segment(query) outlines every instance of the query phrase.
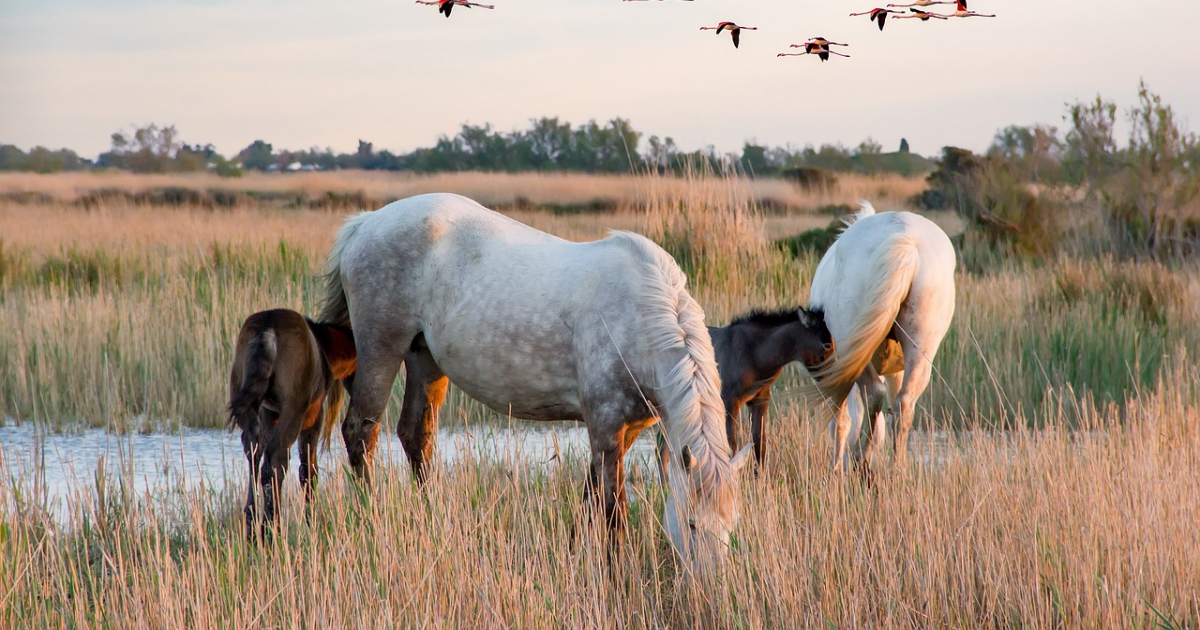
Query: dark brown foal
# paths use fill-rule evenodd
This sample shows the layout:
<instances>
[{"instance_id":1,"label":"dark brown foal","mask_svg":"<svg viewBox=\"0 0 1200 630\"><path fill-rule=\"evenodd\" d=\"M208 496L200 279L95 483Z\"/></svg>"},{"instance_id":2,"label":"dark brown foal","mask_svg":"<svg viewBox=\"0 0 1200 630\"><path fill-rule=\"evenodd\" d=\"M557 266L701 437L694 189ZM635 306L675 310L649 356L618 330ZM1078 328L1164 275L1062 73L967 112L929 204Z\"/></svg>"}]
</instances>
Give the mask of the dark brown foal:
<instances>
[{"instance_id":1,"label":"dark brown foal","mask_svg":"<svg viewBox=\"0 0 1200 630\"><path fill-rule=\"evenodd\" d=\"M732 451L737 452L737 426L742 407L748 404L751 412L751 432L757 464L762 465L766 451L764 424L773 385L787 364L798 361L811 371L820 365L833 353L833 342L822 311L794 308L772 312L754 311L736 318L728 326L708 328L713 345L721 381L721 391L726 410L727 437Z\"/></svg>"},{"instance_id":2,"label":"dark brown foal","mask_svg":"<svg viewBox=\"0 0 1200 630\"><path fill-rule=\"evenodd\" d=\"M255 478L263 488L264 536L277 517L277 498L286 472L291 445L300 439L299 480L305 491L306 502L310 503L317 476L317 439L321 436L326 446L344 395L343 379L349 384L356 369L356 353L352 331L346 327L315 323L290 309L277 309L255 313L247 318L239 334L230 381L229 421L242 429L241 438L250 469L250 481L245 509L247 537L254 537L257 518L255 506Z\"/></svg>"}]
</instances>

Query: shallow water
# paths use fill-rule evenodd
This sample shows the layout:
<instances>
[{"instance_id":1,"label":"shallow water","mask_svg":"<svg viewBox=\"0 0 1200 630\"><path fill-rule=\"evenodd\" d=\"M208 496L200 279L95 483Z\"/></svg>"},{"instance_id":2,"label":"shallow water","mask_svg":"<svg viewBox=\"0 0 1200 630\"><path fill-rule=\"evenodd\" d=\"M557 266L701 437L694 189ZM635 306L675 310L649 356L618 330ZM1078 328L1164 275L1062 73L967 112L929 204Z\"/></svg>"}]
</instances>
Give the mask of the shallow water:
<instances>
[{"instance_id":1,"label":"shallow water","mask_svg":"<svg viewBox=\"0 0 1200 630\"><path fill-rule=\"evenodd\" d=\"M10 488L20 488L26 500L45 506L60 519L65 518L65 503L73 494L96 485L98 477L131 481L137 495L165 486L221 492L229 483L244 488L248 470L238 432L186 429L171 433L115 434L98 428L65 434L47 434L30 423L0 427L0 463ZM566 457L588 457L587 431L581 423L515 423L512 428L489 426L443 428L439 430L436 450L441 461L449 467L466 458L485 458L543 469L560 466ZM635 442L626 459L627 465L650 466L654 458L655 431L647 431ZM381 434L376 461L408 467L396 434ZM319 451L319 468L326 470L341 468L346 462L345 450L335 434L330 451ZM289 479L294 480L297 461L294 445L289 466ZM13 510L15 497L8 496L4 510Z\"/></svg>"}]
</instances>

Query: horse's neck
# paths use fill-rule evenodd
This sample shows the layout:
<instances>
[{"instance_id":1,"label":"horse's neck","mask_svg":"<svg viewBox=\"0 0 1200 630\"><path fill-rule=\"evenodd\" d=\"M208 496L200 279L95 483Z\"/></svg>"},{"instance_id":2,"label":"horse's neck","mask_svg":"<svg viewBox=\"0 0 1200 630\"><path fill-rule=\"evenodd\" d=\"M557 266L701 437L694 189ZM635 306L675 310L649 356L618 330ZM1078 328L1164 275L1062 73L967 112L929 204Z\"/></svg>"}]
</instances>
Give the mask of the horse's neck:
<instances>
[{"instance_id":1,"label":"horse's neck","mask_svg":"<svg viewBox=\"0 0 1200 630\"><path fill-rule=\"evenodd\" d=\"M800 351L801 345L799 335L804 332L799 325L790 323L754 334L752 353L758 368L762 373L760 377L776 373L792 362L800 360Z\"/></svg>"}]
</instances>

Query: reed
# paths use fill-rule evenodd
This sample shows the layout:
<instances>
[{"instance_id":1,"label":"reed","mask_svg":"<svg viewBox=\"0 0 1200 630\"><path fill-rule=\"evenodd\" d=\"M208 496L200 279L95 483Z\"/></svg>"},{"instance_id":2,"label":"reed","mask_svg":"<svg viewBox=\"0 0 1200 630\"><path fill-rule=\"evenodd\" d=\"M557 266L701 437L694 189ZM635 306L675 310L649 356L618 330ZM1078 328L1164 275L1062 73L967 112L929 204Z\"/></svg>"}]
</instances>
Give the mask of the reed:
<instances>
[{"instance_id":1,"label":"reed","mask_svg":"<svg viewBox=\"0 0 1200 630\"><path fill-rule=\"evenodd\" d=\"M521 627L955 627L968 626L1185 628L1200 618L1200 541L1193 528L1200 511L1200 422L1193 402L1197 369L1179 362L1133 404L1089 410L1093 432L1070 432L1054 404L1038 410L1049 429L916 435L909 474L883 477L872 488L828 476L825 437L794 400L778 409L778 447L761 477L742 483L743 511L726 572L714 581L684 579L657 522L662 493L648 461L630 480L633 499L627 538L610 564L600 532L580 517L583 453L569 453L551 466L503 453L438 469L423 491L413 487L405 470L387 467L368 492L349 481L329 455L310 525L303 519L301 494L293 476L284 490L284 529L267 548L244 541L238 507L244 477L219 494L169 484L137 495L129 478L102 475L67 501L68 523L54 521L20 474L0 479L0 503L8 506L0 537L1 624L7 627L448 626Z\"/></svg>"}]
</instances>

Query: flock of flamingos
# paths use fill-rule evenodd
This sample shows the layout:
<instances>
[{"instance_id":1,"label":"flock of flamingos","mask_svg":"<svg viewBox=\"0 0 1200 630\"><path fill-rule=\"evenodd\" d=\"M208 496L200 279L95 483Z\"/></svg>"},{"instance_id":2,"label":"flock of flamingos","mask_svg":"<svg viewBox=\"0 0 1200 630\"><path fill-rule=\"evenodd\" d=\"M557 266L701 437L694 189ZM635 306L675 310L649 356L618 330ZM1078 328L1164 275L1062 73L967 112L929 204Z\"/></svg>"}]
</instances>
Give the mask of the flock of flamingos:
<instances>
[{"instance_id":1,"label":"flock of flamingos","mask_svg":"<svg viewBox=\"0 0 1200 630\"><path fill-rule=\"evenodd\" d=\"M851 17L867 15L872 22L878 23L878 27L882 32L889 15L893 15L893 19L918 19L926 22L932 19L946 20L952 18L984 17L991 18L997 16L992 14L984 14L968 10L968 0L915 0L908 4L889 4L884 8L877 7L867 11L849 14ZM776 55L780 57L791 56L814 55L826 62L831 54L847 58L851 56L831 50L829 46L847 46L848 44L833 42L823 37L814 37L802 44L792 44L790 48L803 48L802 52L792 53L784 52ZM448 18L456 5L468 8L475 7L494 9L494 5L481 4L467 0L416 0L417 4L436 6L439 12ZM719 34L729 31L734 47L739 48L741 31L758 30L758 27L741 26L731 21L721 21L715 26L703 26L700 30L712 30ZM956 5L955 11L947 14L935 13L916 8L944 4ZM628 1L649 1L647 0L624 0ZM908 8L907 12L901 9Z\"/></svg>"}]
</instances>

